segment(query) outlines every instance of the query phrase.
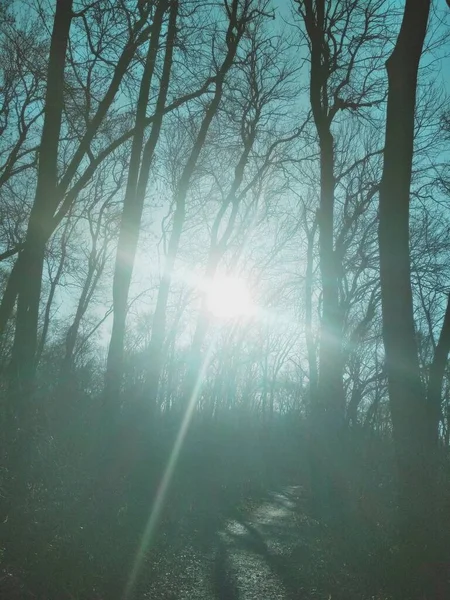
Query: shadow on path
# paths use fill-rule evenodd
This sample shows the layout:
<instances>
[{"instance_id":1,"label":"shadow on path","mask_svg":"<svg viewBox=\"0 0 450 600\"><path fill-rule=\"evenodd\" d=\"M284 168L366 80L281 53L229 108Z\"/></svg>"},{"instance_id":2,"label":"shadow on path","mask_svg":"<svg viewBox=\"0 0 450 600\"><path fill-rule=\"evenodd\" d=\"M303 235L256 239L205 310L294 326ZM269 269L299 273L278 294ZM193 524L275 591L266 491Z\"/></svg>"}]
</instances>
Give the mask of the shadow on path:
<instances>
[{"instance_id":1,"label":"shadow on path","mask_svg":"<svg viewBox=\"0 0 450 600\"><path fill-rule=\"evenodd\" d=\"M359 564L361 555L367 563L371 555L361 546L357 546L345 522L333 528L308 516L307 497L300 486L289 486L258 501L249 501L234 512L226 521L208 520L205 514L182 535L173 534L166 536L171 540L178 539L179 543L170 553L158 552L154 559L159 561L158 576L144 597L153 600L387 600L387 596L376 593L377 584L368 579L368 572Z\"/></svg>"},{"instance_id":2,"label":"shadow on path","mask_svg":"<svg viewBox=\"0 0 450 600\"><path fill-rule=\"evenodd\" d=\"M227 554L227 551L223 543L219 541L218 547L216 552L213 571L213 589L216 600L240 600L239 591L235 580L230 570L230 566Z\"/></svg>"},{"instance_id":3,"label":"shadow on path","mask_svg":"<svg viewBox=\"0 0 450 600\"><path fill-rule=\"evenodd\" d=\"M301 518L298 511L298 500L300 488L290 487L281 492L271 494L268 499L249 514L229 520L224 528L218 535L219 539L214 568L215 582L215 599L220 600L253 600L266 598L276 600L302 600L311 597L304 590L300 567L298 522Z\"/></svg>"}]
</instances>

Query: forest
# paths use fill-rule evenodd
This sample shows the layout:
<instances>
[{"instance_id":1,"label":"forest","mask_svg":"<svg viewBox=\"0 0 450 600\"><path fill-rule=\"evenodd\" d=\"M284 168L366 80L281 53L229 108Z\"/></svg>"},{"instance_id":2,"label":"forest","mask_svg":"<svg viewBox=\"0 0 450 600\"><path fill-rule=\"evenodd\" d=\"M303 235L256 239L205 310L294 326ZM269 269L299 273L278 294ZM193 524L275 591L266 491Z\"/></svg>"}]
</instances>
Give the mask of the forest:
<instances>
[{"instance_id":1,"label":"forest","mask_svg":"<svg viewBox=\"0 0 450 600\"><path fill-rule=\"evenodd\" d=\"M450 2L439 0L0 0L0 599L13 600L448 600L450 596L450 37Z\"/></svg>"}]
</instances>

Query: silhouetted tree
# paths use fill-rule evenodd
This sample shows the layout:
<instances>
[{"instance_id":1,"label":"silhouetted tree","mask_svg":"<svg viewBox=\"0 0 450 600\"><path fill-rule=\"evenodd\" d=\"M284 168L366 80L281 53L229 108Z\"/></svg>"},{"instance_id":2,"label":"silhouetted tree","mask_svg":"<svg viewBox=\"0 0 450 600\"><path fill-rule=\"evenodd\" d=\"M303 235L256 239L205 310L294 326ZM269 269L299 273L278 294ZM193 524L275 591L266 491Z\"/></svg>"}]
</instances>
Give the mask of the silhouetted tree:
<instances>
[{"instance_id":1,"label":"silhouetted tree","mask_svg":"<svg viewBox=\"0 0 450 600\"><path fill-rule=\"evenodd\" d=\"M407 590L407 580L402 581L406 592L421 598L424 590L416 582L419 563L433 558L436 547L436 484L438 479L436 456L443 370L450 347L450 336L448 310L445 316L431 371L427 393L421 380L411 281L409 216L410 212L410 192L414 145L414 124L419 63L423 50L431 2L424 0L418 3L406 0L404 14L399 34L393 51L386 63L389 84L383 174L380 187L380 211L379 234L383 329L389 396L398 469L400 534L411 590Z\"/></svg>"},{"instance_id":2,"label":"silhouetted tree","mask_svg":"<svg viewBox=\"0 0 450 600\"><path fill-rule=\"evenodd\" d=\"M116 401L120 391L123 366L123 352L128 295L136 252L144 200L152 162L161 129L169 86L177 28L178 2L175 0L170 3L170 15L167 27L166 46L163 68L155 110L155 115L148 140L144 147L145 120L151 85L158 53L161 44L160 37L165 13L169 6L168 2L159 2L155 12L145 66L142 77L136 112L136 118L129 167L127 189L124 198L124 205L119 238L113 286L114 321L109 348L106 375L105 394L108 403Z\"/></svg>"},{"instance_id":3,"label":"silhouetted tree","mask_svg":"<svg viewBox=\"0 0 450 600\"><path fill-rule=\"evenodd\" d=\"M331 496L342 495L341 484L345 468L339 458L345 421L345 396L343 382L344 363L342 355L344 319L340 290L343 256L335 242L336 224L336 199L338 179L336 143L333 126L343 112L357 112L372 107L382 99L382 90L377 76L379 47L375 49L374 40L382 46L383 2L370 2L362 4L357 0L333 5L322 0L297 2L305 30L310 58L309 98L319 146L320 177L319 204L317 219L319 235L319 263L321 275L322 301L319 349L317 394L313 402L312 419L316 449L314 453L312 472L316 498L314 502L317 510L323 502L330 509L341 503ZM366 55L366 62L362 70L360 64L362 55Z\"/></svg>"},{"instance_id":4,"label":"silhouetted tree","mask_svg":"<svg viewBox=\"0 0 450 600\"><path fill-rule=\"evenodd\" d=\"M26 390L34 374L37 343L37 324L45 248L48 237L47 228L54 211L58 172L57 171L58 149L62 118L64 97L64 72L66 61L66 53L72 16L72 2L57 1L49 58L42 138L39 150L39 159L35 200L30 214L24 248L20 255L21 270L19 284L19 297L17 311L15 335L11 361L11 370L13 378Z\"/></svg>"}]
</instances>

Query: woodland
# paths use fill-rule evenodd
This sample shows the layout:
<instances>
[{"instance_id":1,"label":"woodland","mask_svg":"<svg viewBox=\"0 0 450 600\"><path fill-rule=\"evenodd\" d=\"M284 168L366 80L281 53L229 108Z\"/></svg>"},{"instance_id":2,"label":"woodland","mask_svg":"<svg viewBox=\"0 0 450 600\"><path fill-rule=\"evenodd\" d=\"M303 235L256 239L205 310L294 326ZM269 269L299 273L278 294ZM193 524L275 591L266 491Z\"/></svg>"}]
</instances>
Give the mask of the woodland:
<instances>
[{"instance_id":1,"label":"woodland","mask_svg":"<svg viewBox=\"0 0 450 600\"><path fill-rule=\"evenodd\" d=\"M0 0L0 597L9 600L449 600L450 593L450 7L444 0Z\"/></svg>"}]
</instances>

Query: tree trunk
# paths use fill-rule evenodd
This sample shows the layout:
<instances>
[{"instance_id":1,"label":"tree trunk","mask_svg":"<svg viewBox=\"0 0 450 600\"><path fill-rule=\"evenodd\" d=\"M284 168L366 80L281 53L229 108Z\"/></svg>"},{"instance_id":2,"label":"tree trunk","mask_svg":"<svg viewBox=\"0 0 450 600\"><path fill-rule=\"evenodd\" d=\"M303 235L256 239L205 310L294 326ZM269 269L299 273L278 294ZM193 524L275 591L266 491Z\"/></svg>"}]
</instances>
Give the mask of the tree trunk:
<instances>
[{"instance_id":1,"label":"tree trunk","mask_svg":"<svg viewBox=\"0 0 450 600\"><path fill-rule=\"evenodd\" d=\"M206 282L212 281L216 274L220 261L225 253L229 239L233 230L238 210L238 204L235 195L238 188L242 180L244 167L242 165L242 172L240 176L235 178L230 194L216 217L215 221L212 228L212 236L204 278ZM185 405L189 401L195 389L202 365L202 350L208 331L210 324L210 320L207 305L207 296L204 292L202 299L199 316L197 322L191 346L189 360L189 365L187 371L185 385ZM234 200L232 212L228 221L226 229L220 241L218 239L218 232L226 207Z\"/></svg>"},{"instance_id":2,"label":"tree trunk","mask_svg":"<svg viewBox=\"0 0 450 600\"><path fill-rule=\"evenodd\" d=\"M4 502L5 520L13 533L8 550L8 560L23 560L23 551L29 536L29 522L24 512L24 506L28 499L35 439L36 419L36 408L30 400L34 382L40 292L48 225L53 209L54 194L57 182L57 157L63 105L64 72L66 52L72 15L72 0L57 0L50 49L45 102L44 119L40 149L36 193L28 224L25 248L20 254L11 274L5 295L7 307L12 310L17 293L18 299L15 334L10 367L10 392L7 405L3 408L6 430L2 460L8 471L7 493Z\"/></svg>"},{"instance_id":3,"label":"tree trunk","mask_svg":"<svg viewBox=\"0 0 450 600\"><path fill-rule=\"evenodd\" d=\"M435 349L433 360L430 367L428 383L428 392L427 401L429 412L429 434L436 449L438 442L438 431L439 425L442 415L442 385L446 369L448 356L450 349L450 294L448 294L446 310L438 342Z\"/></svg>"},{"instance_id":4,"label":"tree trunk","mask_svg":"<svg viewBox=\"0 0 450 600\"><path fill-rule=\"evenodd\" d=\"M51 280L49 293L46 304L44 314L42 330L36 354L36 361L39 362L45 347L49 330L51 317L51 310L56 291L63 273L64 265L66 257L66 247L62 247L62 253L55 277Z\"/></svg>"},{"instance_id":5,"label":"tree trunk","mask_svg":"<svg viewBox=\"0 0 450 600\"><path fill-rule=\"evenodd\" d=\"M0 307L0 336L3 335L8 322L13 312L17 297L20 278L21 277L20 273L21 269L20 264L22 257L22 252L20 252L9 275L4 293L2 299Z\"/></svg>"},{"instance_id":6,"label":"tree trunk","mask_svg":"<svg viewBox=\"0 0 450 600\"><path fill-rule=\"evenodd\" d=\"M234 177L229 191L216 216L211 229L211 238L204 278L206 282L213 281L219 265L227 249L229 241L234 229L239 210L240 200L238 192L243 180L250 153L253 147L256 137L259 112L253 121L250 129L251 133L243 141L244 147L234 171ZM202 349L209 327L210 321L207 306L207 296L203 294L199 316L191 345L190 358L185 385L185 404L189 401L197 384L201 369L201 359ZM225 229L221 237L219 235L219 230L226 212L230 205L232 206L231 214L228 218ZM245 118L242 126L244 130Z\"/></svg>"},{"instance_id":7,"label":"tree trunk","mask_svg":"<svg viewBox=\"0 0 450 600\"><path fill-rule=\"evenodd\" d=\"M50 282L50 288L46 304L41 336L39 342L36 354L36 360L38 363L44 350L50 325L51 314L51 310L57 287L62 277L67 256L67 246L68 240L71 234L71 221L68 217L63 231L60 245L61 253L56 274Z\"/></svg>"},{"instance_id":8,"label":"tree trunk","mask_svg":"<svg viewBox=\"0 0 450 600\"><path fill-rule=\"evenodd\" d=\"M147 57L147 61L142 80L137 109L135 132L133 140L127 186L120 229L113 284L113 298L114 320L108 354L105 384L105 396L108 402L117 401L122 383L124 342L128 298L137 246L146 190L152 161L160 133L169 84L178 11L178 2L172 2L167 36L165 59L153 124L149 139L142 152L149 92L157 55L160 45L159 41L165 12L168 6L168 2L160 2L154 18L151 40Z\"/></svg>"},{"instance_id":9,"label":"tree trunk","mask_svg":"<svg viewBox=\"0 0 450 600\"><path fill-rule=\"evenodd\" d=\"M343 385L342 324L339 300L338 272L334 247L334 203L335 199L334 160L334 142L328 121L320 111L314 111L316 125L319 137L320 165L320 204L317 217L319 234L319 263L322 286L322 311L319 338L319 360L317 392L312 409L312 421L313 443L311 459L313 503L320 516L329 516L333 513L338 514L343 506L343 485L345 481L345 467L343 457L343 434L345 422L345 397ZM311 87L316 87L312 78ZM316 101L314 94L312 101Z\"/></svg>"},{"instance_id":10,"label":"tree trunk","mask_svg":"<svg viewBox=\"0 0 450 600\"><path fill-rule=\"evenodd\" d=\"M342 373L342 323L339 304L339 291L336 260L334 249L334 166L333 138L330 131L319 134L320 152L320 206L318 218L319 232L319 259L322 283L322 319L320 333L319 356L319 401L326 409L334 423L339 426L344 419L345 403Z\"/></svg>"},{"instance_id":11,"label":"tree trunk","mask_svg":"<svg viewBox=\"0 0 450 600\"><path fill-rule=\"evenodd\" d=\"M317 394L318 373L317 368L317 352L312 325L312 310L313 288L313 256L315 236L317 225L316 219L310 231L306 228L307 242L306 267L305 278L305 321L306 343L308 357L309 377L309 392L310 410L315 402Z\"/></svg>"},{"instance_id":12,"label":"tree trunk","mask_svg":"<svg viewBox=\"0 0 450 600\"><path fill-rule=\"evenodd\" d=\"M310 102L319 143L320 165L320 200L317 218L319 233L319 263L322 287L322 311L319 338L319 349L317 393L311 416L311 464L313 505L323 516L339 506L340 489L343 475L341 435L345 421L345 396L343 386L342 321L339 300L339 286L337 258L334 248L335 160L333 136L331 130L332 119L340 108L336 101L330 106L329 78L331 73L329 40L326 35L327 21L325 0L306 1L303 14L310 43L311 60L310 81Z\"/></svg>"},{"instance_id":13,"label":"tree trunk","mask_svg":"<svg viewBox=\"0 0 450 600\"><path fill-rule=\"evenodd\" d=\"M64 72L66 60L66 53L72 16L72 0L57 0L50 50L45 101L44 121L40 149L36 194L29 220L25 244L20 263L21 268L18 292L18 300L15 335L11 363L11 371L13 380L28 388L34 378L40 294L45 251L49 228L54 211L57 182L57 158L63 106Z\"/></svg>"},{"instance_id":14,"label":"tree trunk","mask_svg":"<svg viewBox=\"0 0 450 600\"><path fill-rule=\"evenodd\" d=\"M389 83L383 171L380 189L380 211L379 234L383 332L387 378L398 472L399 511L400 539L405 552L403 561L408 562L406 580L413 572L417 573L418 564L428 556L435 543L435 493L436 473L431 460L433 441L438 431L429 432L429 409L420 376L420 368L414 320L413 300L410 273L409 228L409 209L414 137L414 123L418 67L423 48L430 8L430 0L406 0L404 15L399 35L393 52L386 64ZM417 589L419 595L424 591Z\"/></svg>"}]
</instances>

